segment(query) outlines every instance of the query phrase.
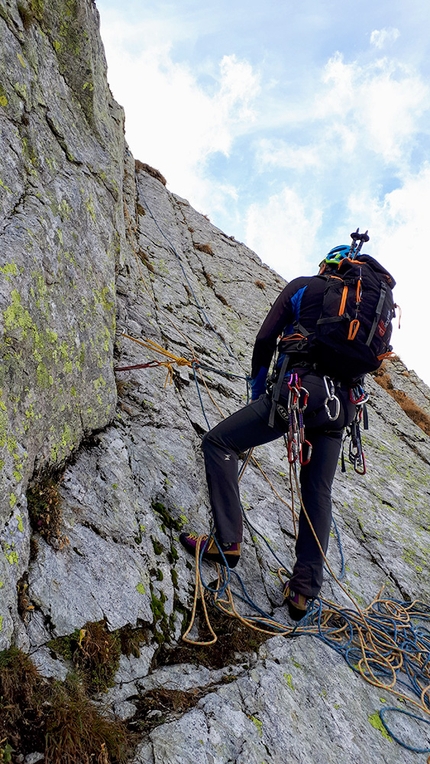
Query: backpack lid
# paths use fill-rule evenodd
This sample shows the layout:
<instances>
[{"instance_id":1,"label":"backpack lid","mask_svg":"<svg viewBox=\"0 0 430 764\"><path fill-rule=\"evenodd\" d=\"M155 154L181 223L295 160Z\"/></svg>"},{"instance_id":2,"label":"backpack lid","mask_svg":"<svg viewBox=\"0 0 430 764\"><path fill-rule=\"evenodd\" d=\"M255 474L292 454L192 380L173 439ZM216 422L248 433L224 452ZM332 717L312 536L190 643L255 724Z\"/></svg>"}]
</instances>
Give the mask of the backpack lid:
<instances>
[{"instance_id":1,"label":"backpack lid","mask_svg":"<svg viewBox=\"0 0 430 764\"><path fill-rule=\"evenodd\" d=\"M342 271L343 268L347 268L350 263L366 263L387 282L388 286L393 289L397 283L393 277L376 259L369 255L361 253L352 259L345 258L339 263L338 270Z\"/></svg>"}]
</instances>

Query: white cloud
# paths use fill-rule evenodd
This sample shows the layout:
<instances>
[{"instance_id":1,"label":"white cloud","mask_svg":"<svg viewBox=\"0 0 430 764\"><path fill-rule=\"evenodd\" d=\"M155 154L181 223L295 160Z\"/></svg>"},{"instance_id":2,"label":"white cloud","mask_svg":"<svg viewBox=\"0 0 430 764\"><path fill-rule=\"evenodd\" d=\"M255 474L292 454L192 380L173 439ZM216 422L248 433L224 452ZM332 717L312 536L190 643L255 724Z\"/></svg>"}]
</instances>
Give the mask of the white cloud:
<instances>
[{"instance_id":1,"label":"white cloud","mask_svg":"<svg viewBox=\"0 0 430 764\"><path fill-rule=\"evenodd\" d=\"M256 159L257 165L266 169L272 167L281 167L293 169L298 171L320 166L322 163L321 155L318 147L314 145L297 147L288 144L284 141L278 139L276 140L262 139L259 143L257 148Z\"/></svg>"},{"instance_id":2,"label":"white cloud","mask_svg":"<svg viewBox=\"0 0 430 764\"><path fill-rule=\"evenodd\" d=\"M316 273L318 263L312 260L312 254L316 249L315 237L321 223L321 215L317 207L304 201L294 190L285 187L281 192L271 197L263 204L254 203L248 209L246 220L246 242L262 259L279 273L289 280L298 275Z\"/></svg>"},{"instance_id":3,"label":"white cloud","mask_svg":"<svg viewBox=\"0 0 430 764\"><path fill-rule=\"evenodd\" d=\"M430 196L430 164L426 164L418 174L408 174L401 187L386 195L382 201L363 195L351 195L349 202L349 210L354 216L366 221L371 239L369 246L369 252L382 262L393 275L397 282L395 297L402 309L402 328L394 331L393 341L394 349L402 358L409 368L414 368L428 383L430 379L430 357L427 351L427 330L428 326L427 307L429 301L428 294L428 286L430 282L430 259L428 255L428 200Z\"/></svg>"},{"instance_id":4,"label":"white cloud","mask_svg":"<svg viewBox=\"0 0 430 764\"><path fill-rule=\"evenodd\" d=\"M159 27L154 25L152 41L146 29L142 51L129 53L136 36L136 29L127 23L111 24L106 19L103 26L103 35L109 64L108 77L113 93L124 107L126 115L126 138L135 157L155 166L166 176L170 188L189 198L196 206L203 208L208 199L217 199L217 206L221 204L220 196L224 193L226 203L235 192L229 183L221 183L215 194L205 180L205 163L210 156L218 152L228 157L234 138L248 131L255 117L254 103L260 87L259 75L247 61L241 61L234 54L222 57L214 74L212 92L208 93L199 83L197 74L187 64L175 62L172 57L172 44L168 36L161 40Z\"/></svg>"},{"instance_id":5,"label":"white cloud","mask_svg":"<svg viewBox=\"0 0 430 764\"><path fill-rule=\"evenodd\" d=\"M370 39L370 43L377 48L380 49L384 48L387 44L391 44L395 42L401 34L397 28L390 27L388 28L384 28L380 30L375 30L371 32Z\"/></svg>"},{"instance_id":6,"label":"white cloud","mask_svg":"<svg viewBox=\"0 0 430 764\"><path fill-rule=\"evenodd\" d=\"M340 142L345 150L356 151L358 143L380 155L387 162L399 162L404 155L405 145L411 138L418 127L418 119L430 106L429 89L418 75L407 68L385 58L364 66L354 63L346 64L340 54L336 54L326 65L323 77L323 82L326 88L315 96L315 115L327 125L332 124L343 132L347 139Z\"/></svg>"},{"instance_id":7,"label":"white cloud","mask_svg":"<svg viewBox=\"0 0 430 764\"><path fill-rule=\"evenodd\" d=\"M319 84L314 89L311 98L304 100L301 113L295 112L293 118L288 103L284 109L284 139L265 137L256 144L256 165L260 171L284 168L301 172L313 170L327 173L328 179L337 173L341 184L347 173L341 168L350 162L354 176L349 175L350 183L360 177L359 183L372 183L388 164L400 172L406 171L416 135L422 129L421 118L430 107L430 89L418 73L388 58L380 58L364 65L357 62L347 63L338 52L327 63L321 73ZM356 159L367 160L366 172ZM265 134L270 136L270 124L265 124ZM278 121L275 128L279 134Z\"/></svg>"}]
</instances>

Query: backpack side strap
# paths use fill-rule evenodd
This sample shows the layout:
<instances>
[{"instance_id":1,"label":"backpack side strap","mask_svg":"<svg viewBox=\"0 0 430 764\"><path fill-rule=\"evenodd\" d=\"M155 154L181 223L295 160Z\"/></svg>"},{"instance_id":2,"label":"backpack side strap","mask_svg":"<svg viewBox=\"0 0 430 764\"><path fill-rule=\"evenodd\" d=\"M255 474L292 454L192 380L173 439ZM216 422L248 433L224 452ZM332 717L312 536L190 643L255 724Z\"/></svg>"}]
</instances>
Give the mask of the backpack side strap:
<instances>
[{"instance_id":1,"label":"backpack side strap","mask_svg":"<svg viewBox=\"0 0 430 764\"><path fill-rule=\"evenodd\" d=\"M383 282L381 282L381 287L380 294L376 309L374 320L366 342L366 346L370 346L377 328L387 294L387 285Z\"/></svg>"}]
</instances>

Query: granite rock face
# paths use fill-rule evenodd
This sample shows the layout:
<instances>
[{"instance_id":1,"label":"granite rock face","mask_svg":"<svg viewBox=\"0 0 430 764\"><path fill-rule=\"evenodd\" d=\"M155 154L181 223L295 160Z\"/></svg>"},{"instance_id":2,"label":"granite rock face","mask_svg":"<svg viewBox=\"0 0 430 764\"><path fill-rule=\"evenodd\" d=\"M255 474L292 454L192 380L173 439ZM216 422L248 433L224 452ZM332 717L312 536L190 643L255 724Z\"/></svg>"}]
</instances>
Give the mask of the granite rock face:
<instances>
[{"instance_id":1,"label":"granite rock face","mask_svg":"<svg viewBox=\"0 0 430 764\"><path fill-rule=\"evenodd\" d=\"M30 653L42 673L63 679L70 665L52 649L52 639L71 634L89 622L103 621L110 631L132 630L141 637L140 650L122 655L114 686L99 700L141 732L133 764L240 763L358 764L371 758L377 764L425 760L384 735L375 720L382 701L396 706L396 696L368 684L349 668L341 656L313 637L254 639L245 628L236 643L226 618L219 627L219 643L199 651L180 642L192 605L195 567L177 542L182 528L206 532L210 522L200 443L203 432L247 402L247 377L255 333L284 283L257 255L214 226L183 199L168 191L159 173L133 159L124 145L122 112L109 95L95 6L88 0L50 3L48 9L0 0L0 24L8 53L0 67L0 115L5 150L0 158L2 262L1 269L2 372L0 408L2 461L0 648L14 642ZM383 585L391 598L430 600L430 440L385 388L369 377L369 430L363 434L368 470L364 476L338 471L334 487L334 512L345 562L343 590L327 572L323 595L349 608L348 592L361 607L371 602ZM293 564L294 534L286 451L281 441L257 449L240 485L248 527L238 572L256 604L290 628L277 575L280 559L287 569ZM397 359L385 368L391 385L429 414L430 390ZM329 565L338 573L342 555L334 534L329 547ZM427 735L406 720L403 731L425 747ZM58 501L54 526L45 490L47 477ZM123 371L113 370L154 361L170 364ZM204 565L205 581L214 581L215 571ZM34 495L42 499L35 513Z\"/></svg>"},{"instance_id":2,"label":"granite rock face","mask_svg":"<svg viewBox=\"0 0 430 764\"><path fill-rule=\"evenodd\" d=\"M0 325L1 334L0 407L1 488L0 493L0 529L3 551L0 560L0 581L5 583L0 611L2 620L1 643L11 638L16 609L9 594L28 565L29 528L26 509L26 488L33 473L63 464L85 435L105 425L114 416L116 393L112 362L116 309L115 270L124 237L123 209L124 159L123 114L109 92L104 55L98 31L98 14L93 2L12 2L0 1L0 120L2 137L0 159L0 234L1 238Z\"/></svg>"}]
</instances>

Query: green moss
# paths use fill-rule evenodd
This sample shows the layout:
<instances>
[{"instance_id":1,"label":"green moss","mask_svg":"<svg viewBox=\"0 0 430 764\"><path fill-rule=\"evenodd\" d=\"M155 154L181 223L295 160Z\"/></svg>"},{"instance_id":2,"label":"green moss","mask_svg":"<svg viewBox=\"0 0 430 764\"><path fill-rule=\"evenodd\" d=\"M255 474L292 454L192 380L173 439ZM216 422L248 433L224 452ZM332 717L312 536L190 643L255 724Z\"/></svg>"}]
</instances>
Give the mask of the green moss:
<instances>
[{"instance_id":1,"label":"green moss","mask_svg":"<svg viewBox=\"0 0 430 764\"><path fill-rule=\"evenodd\" d=\"M263 731L263 724L261 720L260 720L256 717L252 715L249 716L250 719L256 727L258 732L259 736L262 737Z\"/></svg>"},{"instance_id":2,"label":"green moss","mask_svg":"<svg viewBox=\"0 0 430 764\"><path fill-rule=\"evenodd\" d=\"M16 54L17 58L23 68L27 68L27 64L22 54L18 53Z\"/></svg>"},{"instance_id":3,"label":"green moss","mask_svg":"<svg viewBox=\"0 0 430 764\"><path fill-rule=\"evenodd\" d=\"M7 561L10 565L18 564L19 560L18 554L14 548L13 544L4 543L4 554Z\"/></svg>"},{"instance_id":4,"label":"green moss","mask_svg":"<svg viewBox=\"0 0 430 764\"><path fill-rule=\"evenodd\" d=\"M162 503L157 501L153 501L152 506L153 510L161 517L163 522L162 525L163 530L168 527L171 530L180 531L187 522L186 516L182 513L179 518L173 518L168 509Z\"/></svg>"},{"instance_id":5,"label":"green moss","mask_svg":"<svg viewBox=\"0 0 430 764\"><path fill-rule=\"evenodd\" d=\"M294 688L292 676L291 674L284 673L284 677L287 683L287 684L291 690L294 690Z\"/></svg>"},{"instance_id":6,"label":"green moss","mask_svg":"<svg viewBox=\"0 0 430 764\"><path fill-rule=\"evenodd\" d=\"M3 107L7 106L8 102L8 100L4 86L0 83L0 106Z\"/></svg>"},{"instance_id":7,"label":"green moss","mask_svg":"<svg viewBox=\"0 0 430 764\"><path fill-rule=\"evenodd\" d=\"M91 692L97 692L104 691L114 683L114 677L118 669L121 651L121 646L118 632L109 632L104 621L99 622L88 622L83 628L76 630L70 635L54 639L47 643L49 648L60 655L66 660L73 662L75 668L82 677Z\"/></svg>"},{"instance_id":8,"label":"green moss","mask_svg":"<svg viewBox=\"0 0 430 764\"><path fill-rule=\"evenodd\" d=\"M15 288L11 293L11 304L5 310L3 315L5 330L10 331L19 328L22 330L22 336L25 338L30 330L34 327L32 319L27 309L23 308L21 301L21 298L18 291Z\"/></svg>"},{"instance_id":9,"label":"green moss","mask_svg":"<svg viewBox=\"0 0 430 764\"><path fill-rule=\"evenodd\" d=\"M368 716L368 720L372 727L381 732L382 735L388 740L392 741L392 737L390 736L382 722L378 711L373 714Z\"/></svg>"},{"instance_id":10,"label":"green moss","mask_svg":"<svg viewBox=\"0 0 430 764\"><path fill-rule=\"evenodd\" d=\"M146 592L145 587L143 583L139 582L136 586L136 589L138 593L143 595L147 593Z\"/></svg>"},{"instance_id":11,"label":"green moss","mask_svg":"<svg viewBox=\"0 0 430 764\"><path fill-rule=\"evenodd\" d=\"M18 275L18 268L16 264L17 263L8 263L1 267L0 268L0 273L1 273L8 279L6 280L10 280L10 277L14 277Z\"/></svg>"},{"instance_id":12,"label":"green moss","mask_svg":"<svg viewBox=\"0 0 430 764\"><path fill-rule=\"evenodd\" d=\"M160 542L155 538L151 536L151 540L153 545L154 552L157 556L162 554L164 552L164 548Z\"/></svg>"},{"instance_id":13,"label":"green moss","mask_svg":"<svg viewBox=\"0 0 430 764\"><path fill-rule=\"evenodd\" d=\"M170 550L168 554L168 559L171 565L178 561L179 557L178 553L174 544L172 543Z\"/></svg>"},{"instance_id":14,"label":"green moss","mask_svg":"<svg viewBox=\"0 0 430 764\"><path fill-rule=\"evenodd\" d=\"M37 383L41 389L45 389L53 385L54 380L52 375L49 372L45 364L41 362L39 362L36 369L36 375Z\"/></svg>"},{"instance_id":15,"label":"green moss","mask_svg":"<svg viewBox=\"0 0 430 764\"><path fill-rule=\"evenodd\" d=\"M89 197L84 200L85 207L90 216L94 223L96 220L96 211L95 213L93 198Z\"/></svg>"},{"instance_id":16,"label":"green moss","mask_svg":"<svg viewBox=\"0 0 430 764\"><path fill-rule=\"evenodd\" d=\"M39 21L42 19L44 11L44 0L29 0L28 5L30 10Z\"/></svg>"},{"instance_id":17,"label":"green moss","mask_svg":"<svg viewBox=\"0 0 430 764\"><path fill-rule=\"evenodd\" d=\"M69 424L65 422L62 430L60 439L56 444L51 447L50 455L53 462L61 462L68 458L75 445L74 434Z\"/></svg>"},{"instance_id":18,"label":"green moss","mask_svg":"<svg viewBox=\"0 0 430 764\"><path fill-rule=\"evenodd\" d=\"M155 630L155 639L160 645L168 639L170 630L169 623L165 610L164 605L167 599L166 595L162 591L158 597L151 586L151 601L150 605L153 614Z\"/></svg>"}]
</instances>

